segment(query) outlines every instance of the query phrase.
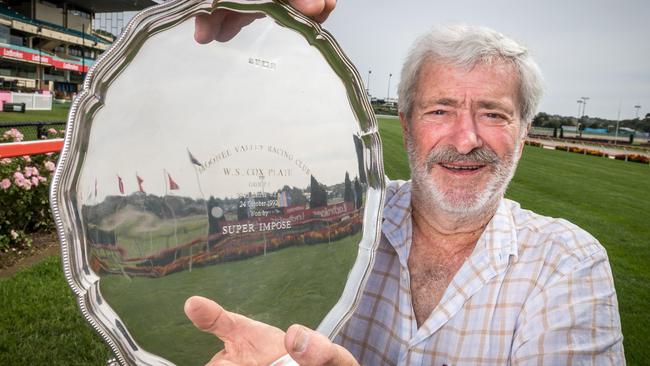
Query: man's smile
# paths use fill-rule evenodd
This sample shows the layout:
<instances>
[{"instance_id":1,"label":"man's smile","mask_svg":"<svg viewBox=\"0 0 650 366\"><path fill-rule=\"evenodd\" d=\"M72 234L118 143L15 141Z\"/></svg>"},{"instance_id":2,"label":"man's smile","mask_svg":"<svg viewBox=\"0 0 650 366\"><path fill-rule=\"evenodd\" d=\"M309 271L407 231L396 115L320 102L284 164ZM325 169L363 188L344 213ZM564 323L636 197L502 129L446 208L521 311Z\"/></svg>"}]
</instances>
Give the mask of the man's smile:
<instances>
[{"instance_id":1,"label":"man's smile","mask_svg":"<svg viewBox=\"0 0 650 366\"><path fill-rule=\"evenodd\" d=\"M463 175L475 173L483 170L487 165L480 163L466 163L454 162L452 163L439 163L438 165L445 169L445 170L455 174L463 174Z\"/></svg>"}]
</instances>

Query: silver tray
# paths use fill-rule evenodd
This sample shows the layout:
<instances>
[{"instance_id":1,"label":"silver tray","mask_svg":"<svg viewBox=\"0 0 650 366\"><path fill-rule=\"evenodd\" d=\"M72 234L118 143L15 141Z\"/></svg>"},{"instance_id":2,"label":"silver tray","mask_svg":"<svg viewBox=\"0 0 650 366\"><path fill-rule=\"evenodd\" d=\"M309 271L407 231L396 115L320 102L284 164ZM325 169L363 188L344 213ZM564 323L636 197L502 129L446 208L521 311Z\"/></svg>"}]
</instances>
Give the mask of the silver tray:
<instances>
[{"instance_id":1,"label":"silver tray","mask_svg":"<svg viewBox=\"0 0 650 366\"><path fill-rule=\"evenodd\" d=\"M384 183L381 148L376 122L359 75L330 34L283 2L261 1L206 1L178 0L150 8L136 15L118 40L89 71L82 91L71 108L63 149L51 190L51 203L60 239L65 277L76 295L83 316L111 347L121 365L204 365L222 346L211 335L197 331L183 315L183 302L192 294L217 299L225 308L284 329L299 322L333 338L356 306L379 239ZM211 42L202 45L193 40L195 16L216 11L235 17L236 29L225 29Z\"/></svg>"}]
</instances>

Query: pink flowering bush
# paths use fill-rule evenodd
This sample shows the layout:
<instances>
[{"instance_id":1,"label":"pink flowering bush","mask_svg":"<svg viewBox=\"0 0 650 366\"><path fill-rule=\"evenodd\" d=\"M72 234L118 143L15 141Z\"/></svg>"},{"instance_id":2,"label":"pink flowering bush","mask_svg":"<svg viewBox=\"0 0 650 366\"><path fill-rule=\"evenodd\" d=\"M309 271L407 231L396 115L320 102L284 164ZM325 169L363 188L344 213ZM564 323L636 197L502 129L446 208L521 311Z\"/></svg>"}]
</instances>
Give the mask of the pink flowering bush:
<instances>
[{"instance_id":1,"label":"pink flowering bush","mask_svg":"<svg viewBox=\"0 0 650 366\"><path fill-rule=\"evenodd\" d=\"M19 251L29 248L31 244L28 233L43 230L52 230L53 226L49 204L49 184L53 176L58 154L42 154L44 155L25 156L10 158L0 158L0 252ZM18 142L23 140L23 136L16 128L3 132L0 138L0 143Z\"/></svg>"},{"instance_id":2,"label":"pink flowering bush","mask_svg":"<svg viewBox=\"0 0 650 366\"><path fill-rule=\"evenodd\" d=\"M2 142L20 142L23 140L24 136L22 133L15 128L11 128L10 130L5 131L2 138Z\"/></svg>"}]
</instances>

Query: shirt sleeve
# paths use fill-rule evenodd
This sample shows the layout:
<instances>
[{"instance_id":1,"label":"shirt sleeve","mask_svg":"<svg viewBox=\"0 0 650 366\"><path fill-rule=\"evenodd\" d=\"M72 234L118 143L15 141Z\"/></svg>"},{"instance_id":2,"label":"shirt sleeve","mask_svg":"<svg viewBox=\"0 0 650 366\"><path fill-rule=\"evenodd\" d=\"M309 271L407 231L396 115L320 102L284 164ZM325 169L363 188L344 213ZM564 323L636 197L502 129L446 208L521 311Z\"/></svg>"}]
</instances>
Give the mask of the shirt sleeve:
<instances>
[{"instance_id":1,"label":"shirt sleeve","mask_svg":"<svg viewBox=\"0 0 650 366\"><path fill-rule=\"evenodd\" d=\"M527 300L519 317L511 353L511 365L625 365L621 328L616 295L611 271L606 252L602 250L588 256L566 271L556 270L557 275Z\"/></svg>"}]
</instances>

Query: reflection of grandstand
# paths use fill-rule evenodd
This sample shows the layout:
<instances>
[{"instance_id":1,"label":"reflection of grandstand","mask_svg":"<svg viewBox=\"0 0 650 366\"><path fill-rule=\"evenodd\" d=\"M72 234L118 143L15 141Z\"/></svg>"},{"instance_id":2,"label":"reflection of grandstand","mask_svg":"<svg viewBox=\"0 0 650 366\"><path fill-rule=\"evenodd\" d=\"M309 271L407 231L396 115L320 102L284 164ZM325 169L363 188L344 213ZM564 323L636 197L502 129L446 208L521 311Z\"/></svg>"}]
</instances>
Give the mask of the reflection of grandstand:
<instances>
[{"instance_id":1,"label":"reflection of grandstand","mask_svg":"<svg viewBox=\"0 0 650 366\"><path fill-rule=\"evenodd\" d=\"M93 240L88 235L92 252L91 266L94 271L108 273L120 273L135 276L157 277L198 266L243 259L292 246L334 242L358 233L362 226L362 208L355 208L354 204L348 201L316 208L305 208L305 206L295 206L283 208L282 214L268 217L260 217L221 222L222 226L254 228L247 232L240 231L236 234L227 234L220 230L208 236L202 235L173 248L163 249L147 256L129 256L126 250L117 243L100 243ZM291 222L290 228L275 230L264 230L273 227L272 222ZM110 234L104 234L102 238L111 239Z\"/></svg>"}]
</instances>

